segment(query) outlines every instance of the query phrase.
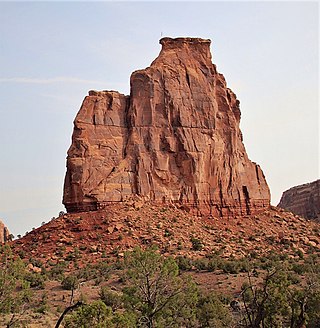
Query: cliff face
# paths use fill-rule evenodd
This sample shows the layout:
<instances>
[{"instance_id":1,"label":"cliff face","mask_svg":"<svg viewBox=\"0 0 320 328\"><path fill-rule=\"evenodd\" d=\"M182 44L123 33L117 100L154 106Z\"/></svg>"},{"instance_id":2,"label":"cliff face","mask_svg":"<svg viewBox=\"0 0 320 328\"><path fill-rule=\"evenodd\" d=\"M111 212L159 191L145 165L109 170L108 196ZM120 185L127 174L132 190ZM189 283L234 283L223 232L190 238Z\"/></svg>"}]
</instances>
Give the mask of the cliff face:
<instances>
[{"instance_id":1,"label":"cliff face","mask_svg":"<svg viewBox=\"0 0 320 328\"><path fill-rule=\"evenodd\" d=\"M316 180L316 181L291 188L283 193L278 207L288 210L297 215L310 219L316 219L320 221L320 180Z\"/></svg>"},{"instance_id":2,"label":"cliff face","mask_svg":"<svg viewBox=\"0 0 320 328\"><path fill-rule=\"evenodd\" d=\"M11 240L10 233L8 229L2 221L0 219L0 244L3 243L7 242L7 241Z\"/></svg>"},{"instance_id":3,"label":"cliff face","mask_svg":"<svg viewBox=\"0 0 320 328\"><path fill-rule=\"evenodd\" d=\"M102 208L111 202L120 202L135 197L157 203L178 203L195 210L202 214L217 216L233 216L250 214L270 205L270 193L262 171L259 166L249 160L244 147L239 127L240 115L239 102L233 92L227 88L223 75L218 73L211 61L210 40L194 38L160 39L162 49L158 57L148 68L134 72L131 77L131 91L128 97L114 91L90 91L74 121L74 129L71 146L68 153L63 202L68 212L86 211Z\"/></svg>"}]
</instances>

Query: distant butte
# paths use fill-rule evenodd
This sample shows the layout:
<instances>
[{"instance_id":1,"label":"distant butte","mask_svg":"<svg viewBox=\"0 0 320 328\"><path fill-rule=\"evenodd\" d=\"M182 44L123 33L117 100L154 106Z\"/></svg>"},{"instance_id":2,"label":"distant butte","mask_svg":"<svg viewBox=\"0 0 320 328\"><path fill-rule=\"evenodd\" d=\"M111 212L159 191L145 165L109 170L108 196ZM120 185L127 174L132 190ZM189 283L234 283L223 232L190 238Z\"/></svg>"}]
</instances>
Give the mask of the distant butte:
<instances>
[{"instance_id":1,"label":"distant butte","mask_svg":"<svg viewBox=\"0 0 320 328\"><path fill-rule=\"evenodd\" d=\"M5 224L3 223L1 219L0 220L0 244L5 243L11 240L11 236L9 231Z\"/></svg>"},{"instance_id":2,"label":"distant butte","mask_svg":"<svg viewBox=\"0 0 320 328\"><path fill-rule=\"evenodd\" d=\"M290 189L285 191L282 196L278 207L291 211L293 213L308 219L314 219L320 221L320 179L312 182L290 188Z\"/></svg>"},{"instance_id":3,"label":"distant butte","mask_svg":"<svg viewBox=\"0 0 320 328\"><path fill-rule=\"evenodd\" d=\"M217 72L216 66L212 63L210 49L211 40L198 38L166 38L161 39L162 50L149 68L132 72L130 84L131 88L129 97L114 91L90 91L83 103L75 119L71 146L68 152L63 202L68 212L92 211L101 209L114 202L123 202L136 198L144 202L175 204L201 215L218 217L241 216L256 213L270 206L270 192L263 173L259 166L249 160L242 139L242 135L239 127L240 117L239 101L236 96L227 86L223 75Z\"/></svg>"}]
</instances>

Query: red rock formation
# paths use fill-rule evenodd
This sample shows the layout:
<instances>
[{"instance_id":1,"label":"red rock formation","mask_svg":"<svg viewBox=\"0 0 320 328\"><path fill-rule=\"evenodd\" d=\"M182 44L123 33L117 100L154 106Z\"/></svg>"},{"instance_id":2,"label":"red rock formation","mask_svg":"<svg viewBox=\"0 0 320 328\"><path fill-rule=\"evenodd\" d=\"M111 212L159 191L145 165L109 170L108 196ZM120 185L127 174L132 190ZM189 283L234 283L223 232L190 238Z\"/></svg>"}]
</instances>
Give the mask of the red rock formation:
<instances>
[{"instance_id":1,"label":"red rock formation","mask_svg":"<svg viewBox=\"0 0 320 328\"><path fill-rule=\"evenodd\" d=\"M316 219L320 221L320 180L316 180L316 181L291 188L283 193L278 207L288 210L297 215L310 219Z\"/></svg>"},{"instance_id":2,"label":"red rock formation","mask_svg":"<svg viewBox=\"0 0 320 328\"><path fill-rule=\"evenodd\" d=\"M3 243L7 242L7 241L11 240L10 233L8 229L0 219L0 244Z\"/></svg>"},{"instance_id":3,"label":"red rock formation","mask_svg":"<svg viewBox=\"0 0 320 328\"><path fill-rule=\"evenodd\" d=\"M230 216L251 214L270 205L270 193L262 171L259 166L248 159L242 140L242 135L239 127L240 115L239 102L233 92L227 87L223 75L217 72L216 66L211 63L210 40L195 38L160 39L162 49L158 57L148 68L134 72L131 77L131 89L130 96L125 96L114 91L90 91L74 121L74 129L71 146L68 153L63 202L68 212L95 210L103 207L110 202L124 201L134 197L140 197L144 201L178 203L196 210L200 213L216 216Z\"/></svg>"}]
</instances>

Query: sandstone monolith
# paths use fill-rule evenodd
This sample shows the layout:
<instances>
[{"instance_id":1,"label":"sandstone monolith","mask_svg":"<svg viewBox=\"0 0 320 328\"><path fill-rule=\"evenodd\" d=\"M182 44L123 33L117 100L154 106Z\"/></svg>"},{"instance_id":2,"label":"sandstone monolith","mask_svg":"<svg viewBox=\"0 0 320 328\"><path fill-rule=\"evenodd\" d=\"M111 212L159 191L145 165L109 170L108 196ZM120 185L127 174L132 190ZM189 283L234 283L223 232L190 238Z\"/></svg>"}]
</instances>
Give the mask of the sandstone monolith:
<instances>
[{"instance_id":1,"label":"sandstone monolith","mask_svg":"<svg viewBox=\"0 0 320 328\"><path fill-rule=\"evenodd\" d=\"M111 202L122 202L135 198L148 202L177 204L196 211L200 214L215 216L244 216L264 209L270 205L270 192L263 173L258 164L249 160L243 142L239 126L240 118L239 101L234 93L227 87L225 79L217 70L211 59L210 40L197 38L164 38L159 41L162 47L159 55L148 68L133 72L131 76L131 87L130 96L126 96L115 91L90 91L83 103L75 119L71 146L68 152L63 202L68 212L96 210L105 207Z\"/></svg>"}]
</instances>

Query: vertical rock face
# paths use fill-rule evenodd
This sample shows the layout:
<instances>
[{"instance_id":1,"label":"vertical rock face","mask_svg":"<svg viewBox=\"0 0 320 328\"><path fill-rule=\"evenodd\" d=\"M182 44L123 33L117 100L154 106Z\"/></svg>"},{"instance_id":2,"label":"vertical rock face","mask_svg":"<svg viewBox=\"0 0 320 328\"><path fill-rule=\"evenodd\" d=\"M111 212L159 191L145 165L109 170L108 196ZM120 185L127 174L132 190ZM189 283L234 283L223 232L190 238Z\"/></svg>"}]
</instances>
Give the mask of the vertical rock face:
<instances>
[{"instance_id":1,"label":"vertical rock face","mask_svg":"<svg viewBox=\"0 0 320 328\"><path fill-rule=\"evenodd\" d=\"M291 211L293 213L309 219L316 219L320 221L320 180L316 180L316 181L291 188L283 193L278 207Z\"/></svg>"},{"instance_id":2,"label":"vertical rock face","mask_svg":"<svg viewBox=\"0 0 320 328\"><path fill-rule=\"evenodd\" d=\"M259 166L248 159L242 140L242 135L239 128L240 116L239 102L233 92L227 86L223 75L217 72L216 67L211 61L210 40L195 38L164 38L160 40L162 47L160 54L148 68L134 72L131 77L131 91L129 97L113 91L90 91L74 121L74 129L71 146L68 153L63 202L68 212L94 210L101 208L110 202L120 202L136 197L157 203L164 202L179 203L205 214L216 216L246 215L270 206L270 193L262 171Z\"/></svg>"},{"instance_id":3,"label":"vertical rock face","mask_svg":"<svg viewBox=\"0 0 320 328\"><path fill-rule=\"evenodd\" d=\"M3 243L7 242L7 241L11 240L10 235L10 233L8 229L0 219L0 244Z\"/></svg>"}]
</instances>

